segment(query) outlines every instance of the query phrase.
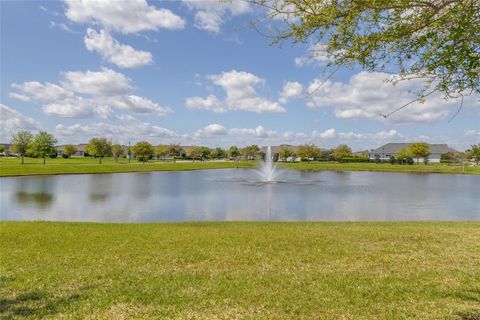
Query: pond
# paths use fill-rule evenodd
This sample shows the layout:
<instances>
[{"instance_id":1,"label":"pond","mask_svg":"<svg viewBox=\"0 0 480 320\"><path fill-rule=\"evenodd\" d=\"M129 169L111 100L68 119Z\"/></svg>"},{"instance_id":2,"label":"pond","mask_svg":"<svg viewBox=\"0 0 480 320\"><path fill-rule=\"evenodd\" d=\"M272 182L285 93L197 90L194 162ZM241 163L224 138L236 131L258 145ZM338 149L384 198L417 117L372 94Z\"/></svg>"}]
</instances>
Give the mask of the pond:
<instances>
[{"instance_id":1,"label":"pond","mask_svg":"<svg viewBox=\"0 0 480 320\"><path fill-rule=\"evenodd\" d=\"M262 182L257 172L246 169L227 169L223 170L182 171L137 173L12 177L0 179L1 191L1 220L42 220L65 221L121 222L185 221L220 221L231 220L254 221L381 221L417 220L437 221L446 220L453 221L480 220L480 176L466 175L388 173L374 172L311 172L288 170L281 172L276 181L269 183Z\"/></svg>"}]
</instances>

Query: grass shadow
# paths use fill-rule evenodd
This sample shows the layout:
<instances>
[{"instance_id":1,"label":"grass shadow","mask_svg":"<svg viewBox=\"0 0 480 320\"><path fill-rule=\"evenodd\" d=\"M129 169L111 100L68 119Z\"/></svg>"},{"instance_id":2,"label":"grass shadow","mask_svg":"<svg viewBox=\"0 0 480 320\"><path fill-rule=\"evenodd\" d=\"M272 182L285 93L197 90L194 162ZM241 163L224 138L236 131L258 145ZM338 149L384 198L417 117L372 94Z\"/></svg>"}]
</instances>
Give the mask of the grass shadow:
<instances>
[{"instance_id":1,"label":"grass shadow","mask_svg":"<svg viewBox=\"0 0 480 320\"><path fill-rule=\"evenodd\" d=\"M77 292L61 296L54 297L50 294L44 291L36 290L21 294L13 298L8 299L0 298L0 319L5 320L9 319L28 318L36 319L62 312L72 304L86 296L86 292L84 292L92 287L88 287L84 287L81 292Z\"/></svg>"}]
</instances>

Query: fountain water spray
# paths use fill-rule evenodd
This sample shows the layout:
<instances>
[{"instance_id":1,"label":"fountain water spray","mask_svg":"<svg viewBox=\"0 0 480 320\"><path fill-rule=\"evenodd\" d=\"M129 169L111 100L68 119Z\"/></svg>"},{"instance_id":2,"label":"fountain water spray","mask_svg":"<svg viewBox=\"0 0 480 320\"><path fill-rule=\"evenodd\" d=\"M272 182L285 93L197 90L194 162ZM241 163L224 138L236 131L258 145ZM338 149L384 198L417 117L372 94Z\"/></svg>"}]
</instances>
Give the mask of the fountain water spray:
<instances>
[{"instance_id":1,"label":"fountain water spray","mask_svg":"<svg viewBox=\"0 0 480 320\"><path fill-rule=\"evenodd\" d=\"M274 164L273 159L271 148L271 146L268 146L267 151L265 157L265 161L260 169L260 173L264 179L264 181L270 182L274 180L277 174L276 168L276 164Z\"/></svg>"}]
</instances>

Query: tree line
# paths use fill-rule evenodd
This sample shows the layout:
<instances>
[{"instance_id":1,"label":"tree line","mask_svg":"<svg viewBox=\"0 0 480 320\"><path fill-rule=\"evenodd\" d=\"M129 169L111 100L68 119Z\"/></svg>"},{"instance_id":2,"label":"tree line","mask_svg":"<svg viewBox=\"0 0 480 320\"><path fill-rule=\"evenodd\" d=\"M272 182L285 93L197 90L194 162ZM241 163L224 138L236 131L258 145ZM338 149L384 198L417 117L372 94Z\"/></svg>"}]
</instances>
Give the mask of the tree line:
<instances>
[{"instance_id":1,"label":"tree line","mask_svg":"<svg viewBox=\"0 0 480 320\"><path fill-rule=\"evenodd\" d=\"M85 150L86 154L98 159L101 164L104 157L113 157L117 163L120 158L136 159L144 163L153 158L162 159L172 159L174 163L178 159L187 159L200 161L213 159L254 160L259 157L264 158L265 154L258 145L251 145L241 148L234 145L227 149L201 146L182 147L178 144L160 145L155 146L147 141L140 141L131 147L113 143L105 137L94 137L89 140ZM348 145L342 144L332 149L323 149L313 144L306 144L293 148L282 145L276 154L276 160L289 161L314 161L369 162L368 151L354 153ZM25 156L39 157L43 159L44 164L47 157L56 157L57 153L55 146L57 139L50 133L42 131L35 135L28 131L20 131L12 136L10 150L20 156L23 165ZM418 165L420 157L427 163L430 153L428 144L423 142L412 144L398 152L389 159L390 163L413 164L415 158ZM478 163L480 159L480 145L473 145L466 152L450 151L442 155L441 161L446 163L453 162L461 162L467 159L471 159ZM62 157L69 158L79 150L73 145L63 145L61 152ZM0 153L4 153L4 146L0 144ZM375 160L380 163L380 156Z\"/></svg>"}]
</instances>

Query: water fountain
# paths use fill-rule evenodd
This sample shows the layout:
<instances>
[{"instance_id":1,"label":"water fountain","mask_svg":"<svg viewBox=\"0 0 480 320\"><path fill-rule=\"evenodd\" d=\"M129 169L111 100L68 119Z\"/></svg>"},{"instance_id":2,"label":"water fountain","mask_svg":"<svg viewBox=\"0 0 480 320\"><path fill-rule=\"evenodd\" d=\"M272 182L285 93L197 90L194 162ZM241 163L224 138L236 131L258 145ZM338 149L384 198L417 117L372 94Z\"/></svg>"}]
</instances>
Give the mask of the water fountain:
<instances>
[{"instance_id":1,"label":"water fountain","mask_svg":"<svg viewBox=\"0 0 480 320\"><path fill-rule=\"evenodd\" d=\"M262 166L259 171L263 179L263 181L270 182L274 181L276 176L278 173L276 169L276 165L273 161L271 146L268 146L267 151L265 155L265 160Z\"/></svg>"}]
</instances>

